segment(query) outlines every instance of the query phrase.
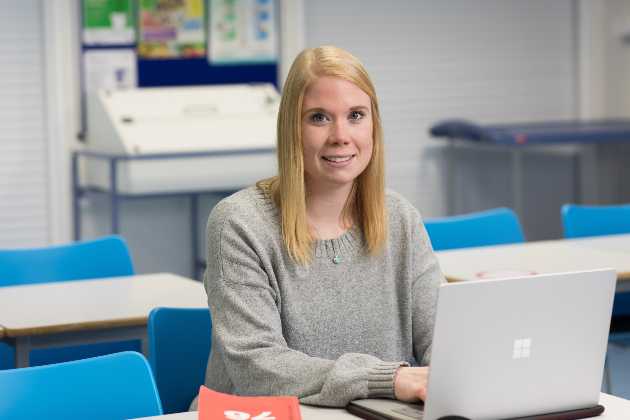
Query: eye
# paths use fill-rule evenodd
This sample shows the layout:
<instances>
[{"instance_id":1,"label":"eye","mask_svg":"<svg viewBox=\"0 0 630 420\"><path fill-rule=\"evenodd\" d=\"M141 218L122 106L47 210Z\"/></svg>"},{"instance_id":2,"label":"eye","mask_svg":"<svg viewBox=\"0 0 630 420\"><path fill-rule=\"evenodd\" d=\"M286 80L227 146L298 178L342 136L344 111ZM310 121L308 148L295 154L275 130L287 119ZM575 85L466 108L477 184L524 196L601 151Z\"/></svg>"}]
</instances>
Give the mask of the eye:
<instances>
[{"instance_id":1,"label":"eye","mask_svg":"<svg viewBox=\"0 0 630 420\"><path fill-rule=\"evenodd\" d=\"M358 121L364 118L365 116L365 112L355 110L350 113L349 118L352 121Z\"/></svg>"},{"instance_id":2,"label":"eye","mask_svg":"<svg viewBox=\"0 0 630 420\"><path fill-rule=\"evenodd\" d=\"M324 114L320 112L315 112L309 116L309 120L314 123L316 124L320 124L324 123L328 121L328 117Z\"/></svg>"}]
</instances>

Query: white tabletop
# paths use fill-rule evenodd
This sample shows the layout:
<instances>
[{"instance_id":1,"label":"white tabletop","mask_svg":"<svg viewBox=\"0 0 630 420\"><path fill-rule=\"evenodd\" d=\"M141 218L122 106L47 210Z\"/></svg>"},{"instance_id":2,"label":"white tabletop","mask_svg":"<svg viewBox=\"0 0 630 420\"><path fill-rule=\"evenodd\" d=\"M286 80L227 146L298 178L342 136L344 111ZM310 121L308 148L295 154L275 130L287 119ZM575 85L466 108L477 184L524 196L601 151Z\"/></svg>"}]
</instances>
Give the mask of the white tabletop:
<instances>
[{"instance_id":1,"label":"white tabletop","mask_svg":"<svg viewBox=\"0 0 630 420\"><path fill-rule=\"evenodd\" d=\"M47 283L0 288L0 324L4 330L4 337L11 337L83 330L106 327L145 325L150 311L156 307L207 307L206 295L201 283L173 274L160 273L113 278Z\"/></svg>"},{"instance_id":2,"label":"white tabletop","mask_svg":"<svg viewBox=\"0 0 630 420\"><path fill-rule=\"evenodd\" d=\"M597 269L602 268L612 268L616 270L619 280L630 280L630 235L613 235L602 237L568 240L543 241L518 244L460 249L436 252L442 271L449 281L457 281L493 277L504 277L522 275Z\"/></svg>"},{"instance_id":3,"label":"white tabletop","mask_svg":"<svg viewBox=\"0 0 630 420\"><path fill-rule=\"evenodd\" d=\"M605 412L601 415L592 419L605 420L627 420L630 416L630 401L602 393L600 398L600 402L605 408ZM346 420L357 419L358 417L351 414L342 409L338 409L322 408L302 405L301 410L302 420ZM195 420L199 417L197 412L188 412L166 415L141 418L145 420Z\"/></svg>"},{"instance_id":4,"label":"white tabletop","mask_svg":"<svg viewBox=\"0 0 630 420\"><path fill-rule=\"evenodd\" d=\"M617 235L611 235L581 238L568 240L572 244L588 248L597 249L601 251L623 253L630 256L630 234L619 234Z\"/></svg>"}]
</instances>

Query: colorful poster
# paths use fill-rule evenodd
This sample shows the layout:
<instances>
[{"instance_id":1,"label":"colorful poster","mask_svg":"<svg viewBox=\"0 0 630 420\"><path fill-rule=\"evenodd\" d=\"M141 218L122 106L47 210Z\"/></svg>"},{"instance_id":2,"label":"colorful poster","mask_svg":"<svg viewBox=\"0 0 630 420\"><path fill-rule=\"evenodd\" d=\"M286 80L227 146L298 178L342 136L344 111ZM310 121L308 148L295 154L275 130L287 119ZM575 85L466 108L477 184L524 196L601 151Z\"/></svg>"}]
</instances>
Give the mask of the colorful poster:
<instances>
[{"instance_id":1,"label":"colorful poster","mask_svg":"<svg viewBox=\"0 0 630 420\"><path fill-rule=\"evenodd\" d=\"M208 60L211 64L256 63L276 62L278 57L275 0L210 0L209 21L209 37Z\"/></svg>"},{"instance_id":2,"label":"colorful poster","mask_svg":"<svg viewBox=\"0 0 630 420\"><path fill-rule=\"evenodd\" d=\"M202 57L206 56L205 43L205 17L203 0L140 0L139 21L139 32L138 55L142 58L158 59L163 58L187 58Z\"/></svg>"},{"instance_id":3,"label":"colorful poster","mask_svg":"<svg viewBox=\"0 0 630 420\"><path fill-rule=\"evenodd\" d=\"M89 93L93 92L99 89L109 89L113 90L137 87L137 68L135 51L130 48L125 49L94 49L83 52L83 60L85 83L85 91Z\"/></svg>"},{"instance_id":4,"label":"colorful poster","mask_svg":"<svg viewBox=\"0 0 630 420\"><path fill-rule=\"evenodd\" d=\"M135 28L133 16L132 0L82 0L83 26L83 45L102 45L131 44L135 42Z\"/></svg>"}]
</instances>

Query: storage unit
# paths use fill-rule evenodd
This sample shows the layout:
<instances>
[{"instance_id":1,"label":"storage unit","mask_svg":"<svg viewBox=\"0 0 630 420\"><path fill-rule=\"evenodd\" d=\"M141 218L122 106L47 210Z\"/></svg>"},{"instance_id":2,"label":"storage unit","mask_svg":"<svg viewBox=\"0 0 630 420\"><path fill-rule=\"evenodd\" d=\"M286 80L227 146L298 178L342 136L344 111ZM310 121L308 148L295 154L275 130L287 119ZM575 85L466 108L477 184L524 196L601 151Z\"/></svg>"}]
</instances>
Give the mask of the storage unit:
<instances>
[{"instance_id":1,"label":"storage unit","mask_svg":"<svg viewBox=\"0 0 630 420\"><path fill-rule=\"evenodd\" d=\"M106 155L123 155L130 158L118 163L116 189L122 193L137 193L191 190L221 190L238 189L275 173L276 158L274 154L279 94L272 84L246 85L248 84L189 87L148 88L114 91L101 90L88 100L88 147L90 151ZM86 157L86 186L108 190L112 188L108 162L94 157ZM171 159L169 155L186 154L188 159ZM208 152L237 152L214 156ZM141 158L154 155L163 155L152 159ZM204 156L193 156L200 151ZM265 149L268 153L255 153Z\"/></svg>"}]
</instances>

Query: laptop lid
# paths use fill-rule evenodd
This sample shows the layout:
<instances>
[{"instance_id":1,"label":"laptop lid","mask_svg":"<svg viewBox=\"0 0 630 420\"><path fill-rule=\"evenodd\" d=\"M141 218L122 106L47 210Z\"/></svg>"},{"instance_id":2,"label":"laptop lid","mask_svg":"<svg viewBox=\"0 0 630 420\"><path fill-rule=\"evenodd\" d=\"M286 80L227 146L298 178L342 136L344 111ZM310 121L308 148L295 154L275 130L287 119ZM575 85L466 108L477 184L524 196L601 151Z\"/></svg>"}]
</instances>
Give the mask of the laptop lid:
<instances>
[{"instance_id":1,"label":"laptop lid","mask_svg":"<svg viewBox=\"0 0 630 420\"><path fill-rule=\"evenodd\" d=\"M599 399L617 273L613 269L539 275L506 279L484 280L446 284L440 288L432 348L427 401L425 408L424 420L432 420L447 415L461 415L469 418L484 419L512 418L596 406Z\"/></svg>"},{"instance_id":2,"label":"laptop lid","mask_svg":"<svg viewBox=\"0 0 630 420\"><path fill-rule=\"evenodd\" d=\"M404 420L416 419L433 420L452 414L474 419L495 419L531 416L592 407L598 404L616 280L615 270L606 269L583 272L551 274L505 279L482 280L445 284L440 289L434 332L427 401L422 415L422 407L391 400L354 400L348 410L358 409L357 413L370 413L373 418Z\"/></svg>"}]
</instances>

